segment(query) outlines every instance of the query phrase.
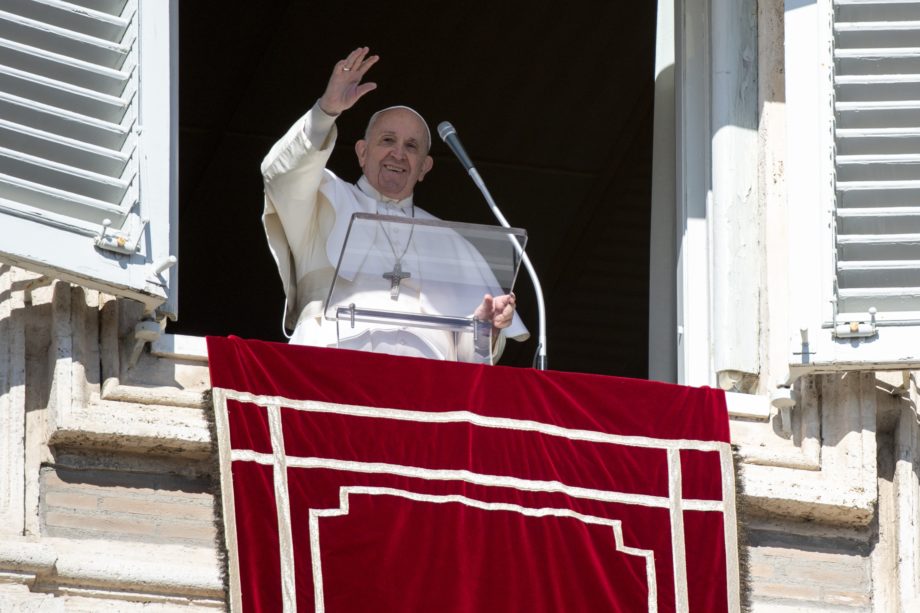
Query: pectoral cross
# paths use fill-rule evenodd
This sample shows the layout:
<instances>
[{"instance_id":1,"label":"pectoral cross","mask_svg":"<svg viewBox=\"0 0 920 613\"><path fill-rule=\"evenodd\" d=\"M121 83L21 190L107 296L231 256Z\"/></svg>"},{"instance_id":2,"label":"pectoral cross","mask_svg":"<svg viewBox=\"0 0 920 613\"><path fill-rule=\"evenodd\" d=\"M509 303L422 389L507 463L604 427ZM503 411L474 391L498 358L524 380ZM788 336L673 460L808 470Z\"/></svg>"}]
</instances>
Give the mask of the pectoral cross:
<instances>
[{"instance_id":1,"label":"pectoral cross","mask_svg":"<svg viewBox=\"0 0 920 613\"><path fill-rule=\"evenodd\" d=\"M401 281L411 277L410 272L403 272L401 266L401 262L397 260L392 271L382 274L382 277L390 281L391 283L391 291L390 296L392 300L396 301L399 297Z\"/></svg>"}]
</instances>

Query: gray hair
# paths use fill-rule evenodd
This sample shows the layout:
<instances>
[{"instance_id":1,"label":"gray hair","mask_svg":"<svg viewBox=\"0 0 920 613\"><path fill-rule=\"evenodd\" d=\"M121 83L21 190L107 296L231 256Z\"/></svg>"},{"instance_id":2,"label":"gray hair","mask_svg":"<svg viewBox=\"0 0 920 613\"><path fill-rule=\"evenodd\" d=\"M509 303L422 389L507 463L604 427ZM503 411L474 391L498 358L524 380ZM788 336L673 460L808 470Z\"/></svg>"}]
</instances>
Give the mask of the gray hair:
<instances>
[{"instance_id":1,"label":"gray hair","mask_svg":"<svg viewBox=\"0 0 920 613\"><path fill-rule=\"evenodd\" d=\"M425 129L427 140L426 153L431 150L432 142L432 138L430 129L426 121L422 115L410 107L403 105L395 105L393 106L387 107L376 112L370 117L365 132L364 139L369 140L370 133L373 126L377 120L382 114L392 110L396 110L400 109L409 111L418 117Z\"/></svg>"}]
</instances>

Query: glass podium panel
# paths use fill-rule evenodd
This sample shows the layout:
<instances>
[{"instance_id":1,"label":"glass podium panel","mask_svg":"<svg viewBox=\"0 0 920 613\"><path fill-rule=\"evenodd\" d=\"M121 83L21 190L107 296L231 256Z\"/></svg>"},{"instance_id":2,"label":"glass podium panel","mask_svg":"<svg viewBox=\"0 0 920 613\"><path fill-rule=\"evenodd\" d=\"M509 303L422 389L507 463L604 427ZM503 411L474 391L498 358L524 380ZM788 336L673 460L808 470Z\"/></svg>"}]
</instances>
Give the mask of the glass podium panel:
<instances>
[{"instance_id":1,"label":"glass podium panel","mask_svg":"<svg viewBox=\"0 0 920 613\"><path fill-rule=\"evenodd\" d=\"M491 324L474 320L473 313L486 293L496 296L512 292L527 238L525 230L493 226L358 213L352 217L324 310L324 318L337 322L339 347L451 360L486 363L491 360Z\"/></svg>"}]
</instances>

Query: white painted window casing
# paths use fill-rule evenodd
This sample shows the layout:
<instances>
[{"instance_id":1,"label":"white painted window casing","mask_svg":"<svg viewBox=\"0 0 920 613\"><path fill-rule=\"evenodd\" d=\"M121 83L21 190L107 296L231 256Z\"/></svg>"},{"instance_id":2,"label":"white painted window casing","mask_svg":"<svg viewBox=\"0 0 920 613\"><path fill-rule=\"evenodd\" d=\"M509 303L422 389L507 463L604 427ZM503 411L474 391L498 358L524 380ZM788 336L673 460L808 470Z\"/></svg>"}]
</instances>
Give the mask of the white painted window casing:
<instances>
[{"instance_id":1,"label":"white painted window casing","mask_svg":"<svg viewBox=\"0 0 920 613\"><path fill-rule=\"evenodd\" d=\"M711 189L711 129L709 108L711 87L710 24L707 0L688 0L678 6L675 31L676 155L675 181L677 201L674 220L676 265L677 378L675 382L688 385L712 385L716 383L712 356L710 304L711 280L710 223L712 206Z\"/></svg>"},{"instance_id":2,"label":"white painted window casing","mask_svg":"<svg viewBox=\"0 0 920 613\"><path fill-rule=\"evenodd\" d=\"M789 215L791 320L807 333L793 332L794 364L851 363L855 368L916 367L920 364L920 0L817 0L813 3L786 0L786 48L787 178ZM870 309L876 310L877 334L861 338L844 338L835 332L871 322Z\"/></svg>"},{"instance_id":3,"label":"white painted window casing","mask_svg":"<svg viewBox=\"0 0 920 613\"><path fill-rule=\"evenodd\" d=\"M176 267L164 267L177 252L177 138L176 3L172 0L4 0L0 5L0 260L47 275L138 300L169 315L176 316Z\"/></svg>"}]
</instances>

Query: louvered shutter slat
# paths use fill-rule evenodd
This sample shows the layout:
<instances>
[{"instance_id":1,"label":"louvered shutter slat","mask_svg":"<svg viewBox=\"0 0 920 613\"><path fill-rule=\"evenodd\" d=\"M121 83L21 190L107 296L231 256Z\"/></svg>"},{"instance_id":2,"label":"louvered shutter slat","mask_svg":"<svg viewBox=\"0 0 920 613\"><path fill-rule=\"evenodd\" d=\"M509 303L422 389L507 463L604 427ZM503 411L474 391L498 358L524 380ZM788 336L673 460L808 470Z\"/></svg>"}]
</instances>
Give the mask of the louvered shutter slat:
<instances>
[{"instance_id":1,"label":"louvered shutter slat","mask_svg":"<svg viewBox=\"0 0 920 613\"><path fill-rule=\"evenodd\" d=\"M871 182L867 181L837 182L836 186L837 204L838 210L843 207L884 206L898 206L909 205L920 202L920 179L911 181L891 181L881 186L878 182Z\"/></svg>"},{"instance_id":2,"label":"louvered shutter slat","mask_svg":"<svg viewBox=\"0 0 920 613\"><path fill-rule=\"evenodd\" d=\"M889 75L864 75L854 78L839 77L836 86L836 98L839 103L854 102L872 102L880 100L897 101L913 101L920 100L920 75ZM920 41L920 32L916 35Z\"/></svg>"},{"instance_id":3,"label":"louvered shutter slat","mask_svg":"<svg viewBox=\"0 0 920 613\"><path fill-rule=\"evenodd\" d=\"M837 24L852 22L889 22L920 21L920 5L910 0L836 0L835 4Z\"/></svg>"},{"instance_id":4,"label":"louvered shutter slat","mask_svg":"<svg viewBox=\"0 0 920 613\"><path fill-rule=\"evenodd\" d=\"M122 13L127 3L127 0L71 0L71 3L80 6L90 9L114 15L117 15Z\"/></svg>"},{"instance_id":5,"label":"louvered shutter slat","mask_svg":"<svg viewBox=\"0 0 920 613\"><path fill-rule=\"evenodd\" d=\"M837 155L837 180L842 181L850 181L911 180L920 173L920 155L910 154L901 155L887 154L879 154L875 155Z\"/></svg>"},{"instance_id":6,"label":"louvered shutter slat","mask_svg":"<svg viewBox=\"0 0 920 613\"><path fill-rule=\"evenodd\" d=\"M865 319L868 309L875 307L881 320L920 320L920 0L836 0L834 6L834 52L836 217L835 221L837 306L843 320Z\"/></svg>"},{"instance_id":7,"label":"louvered shutter slat","mask_svg":"<svg viewBox=\"0 0 920 613\"><path fill-rule=\"evenodd\" d=\"M124 90L130 76L129 72L105 67L57 53L34 47L0 39L0 63L9 66L17 66L22 70L55 81L118 97Z\"/></svg>"},{"instance_id":8,"label":"louvered shutter slat","mask_svg":"<svg viewBox=\"0 0 920 613\"><path fill-rule=\"evenodd\" d=\"M30 127L35 127L85 143L120 151L128 140L130 126L106 121L26 99L0 91L0 117Z\"/></svg>"},{"instance_id":9,"label":"louvered shutter slat","mask_svg":"<svg viewBox=\"0 0 920 613\"><path fill-rule=\"evenodd\" d=\"M64 190L100 200L115 202L120 201L131 181L85 170L73 166L52 161L45 158L31 155L0 146L0 166L25 179L38 183L58 186Z\"/></svg>"},{"instance_id":10,"label":"louvered shutter slat","mask_svg":"<svg viewBox=\"0 0 920 613\"><path fill-rule=\"evenodd\" d=\"M103 220L119 213L121 209L107 202L79 195L72 192L50 187L46 184L31 182L21 178L0 173L0 180L5 196L11 196L7 201L18 205L13 212L27 215L31 206L34 212L54 221L59 225L71 223L69 212L76 206L80 206L85 219L91 221L93 225L98 226ZM98 231L98 227L91 226L85 230L85 234L92 235ZM7 199L0 197L0 205Z\"/></svg>"},{"instance_id":11,"label":"louvered shutter slat","mask_svg":"<svg viewBox=\"0 0 920 613\"><path fill-rule=\"evenodd\" d=\"M890 154L912 154L920 149L920 128L882 128L878 129L838 129L836 137L837 155L863 155L870 154L875 151L886 151Z\"/></svg>"},{"instance_id":12,"label":"louvered shutter slat","mask_svg":"<svg viewBox=\"0 0 920 613\"><path fill-rule=\"evenodd\" d=\"M101 66L117 69L121 67L134 42L130 37L120 42L114 42L90 36L0 10L0 38L45 49L57 49L59 53L71 58L88 62Z\"/></svg>"},{"instance_id":13,"label":"louvered shutter slat","mask_svg":"<svg viewBox=\"0 0 920 613\"><path fill-rule=\"evenodd\" d=\"M0 84L5 92L18 97L27 99L34 103L42 104L94 118L115 122L119 122L124 116L131 104L132 97L125 98L59 81L20 69L0 64Z\"/></svg>"},{"instance_id":14,"label":"louvered shutter slat","mask_svg":"<svg viewBox=\"0 0 920 613\"><path fill-rule=\"evenodd\" d=\"M838 71L845 74L879 75L884 74L911 74L920 73L920 50L913 48L883 48L881 49L862 49L838 50L835 54L835 65ZM885 36L881 32L878 36Z\"/></svg>"},{"instance_id":15,"label":"louvered shutter slat","mask_svg":"<svg viewBox=\"0 0 920 613\"><path fill-rule=\"evenodd\" d=\"M132 15L123 15L127 6L118 14L86 8L76 4L54 0L4 0L4 9L8 12L37 20L45 23L81 34L111 41L119 41L123 39Z\"/></svg>"},{"instance_id":16,"label":"louvered shutter slat","mask_svg":"<svg viewBox=\"0 0 920 613\"><path fill-rule=\"evenodd\" d=\"M15 150L78 168L112 176L121 176L130 157L120 151L100 147L33 128L0 119L0 141Z\"/></svg>"},{"instance_id":17,"label":"louvered shutter slat","mask_svg":"<svg viewBox=\"0 0 920 613\"><path fill-rule=\"evenodd\" d=\"M920 125L920 101L887 101L885 102L838 102L836 106L836 114L838 125L847 128L859 128L872 129L909 127Z\"/></svg>"},{"instance_id":18,"label":"louvered shutter slat","mask_svg":"<svg viewBox=\"0 0 920 613\"><path fill-rule=\"evenodd\" d=\"M920 260L906 260L894 261L890 260L874 261L860 261L854 260L846 264L840 271L840 277L847 281L849 285L865 290L871 288L882 289L920 287ZM845 288L842 292L850 291Z\"/></svg>"}]
</instances>

